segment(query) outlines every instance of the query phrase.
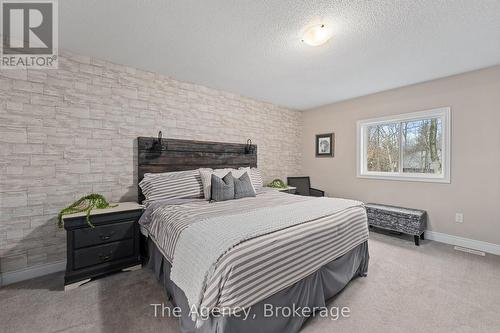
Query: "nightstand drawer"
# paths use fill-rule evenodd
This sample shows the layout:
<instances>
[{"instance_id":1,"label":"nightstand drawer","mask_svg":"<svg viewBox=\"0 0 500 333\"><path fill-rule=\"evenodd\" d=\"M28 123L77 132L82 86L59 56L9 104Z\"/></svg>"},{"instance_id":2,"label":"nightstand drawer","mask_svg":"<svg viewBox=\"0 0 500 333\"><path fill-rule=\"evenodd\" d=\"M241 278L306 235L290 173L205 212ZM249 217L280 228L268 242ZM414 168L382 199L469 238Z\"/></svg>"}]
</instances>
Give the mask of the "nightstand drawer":
<instances>
[{"instance_id":1,"label":"nightstand drawer","mask_svg":"<svg viewBox=\"0 0 500 333\"><path fill-rule=\"evenodd\" d=\"M87 228L74 230L74 245L75 249L90 246L108 243L120 240L127 238L132 238L134 233L134 221L126 221L128 222L117 223L108 225L98 226L94 228Z\"/></svg>"},{"instance_id":2,"label":"nightstand drawer","mask_svg":"<svg viewBox=\"0 0 500 333\"><path fill-rule=\"evenodd\" d=\"M78 250L74 251L74 269L80 269L84 267L100 264L127 257L134 255L134 239L130 239L121 241Z\"/></svg>"}]
</instances>

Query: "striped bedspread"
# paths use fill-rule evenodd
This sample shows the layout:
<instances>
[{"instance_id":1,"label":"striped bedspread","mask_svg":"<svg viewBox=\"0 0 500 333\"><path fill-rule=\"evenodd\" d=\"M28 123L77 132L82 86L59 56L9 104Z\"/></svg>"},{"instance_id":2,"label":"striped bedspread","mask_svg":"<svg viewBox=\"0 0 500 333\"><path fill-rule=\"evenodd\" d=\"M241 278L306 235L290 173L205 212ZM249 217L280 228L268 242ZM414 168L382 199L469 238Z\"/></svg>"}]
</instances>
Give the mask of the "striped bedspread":
<instances>
[{"instance_id":1,"label":"striped bedspread","mask_svg":"<svg viewBox=\"0 0 500 333\"><path fill-rule=\"evenodd\" d=\"M169 262L173 262L174 249L180 235L190 224L206 219L223 215L236 214L255 210L259 208L270 207L311 200L311 197L285 194L275 190L269 189L262 189L260 193L258 192L256 197L212 203L203 199L182 199L174 201L170 205L168 201L160 207L156 208L152 214L151 222L147 226L147 231L159 247Z\"/></svg>"},{"instance_id":2,"label":"striped bedspread","mask_svg":"<svg viewBox=\"0 0 500 333\"><path fill-rule=\"evenodd\" d=\"M365 208L358 202L352 201L351 205L343 203L345 207L337 210L332 214L302 221L287 227L244 240L228 249L217 261L205 279L198 306L203 309L216 309L229 314L252 305L291 285L315 271L325 264L341 256L368 239L368 232ZM250 198L213 203L202 200L193 200L174 205L166 204L156 209L152 215L152 221L147 227L150 236L163 254L173 265L172 270L175 270L175 262L184 258L186 253L182 254L183 258L176 257L176 248L183 232L198 222L209 221L217 221L217 217L223 217L228 215L241 216L250 215L254 212L272 211L271 207L288 206L306 206L308 201L314 206L313 202L316 198L291 195L269 190ZM217 237L217 229L214 230L209 237ZM199 244L199 251L203 251L204 244ZM234 223L242 222L235 218ZM221 230L220 237L225 234ZM193 227L191 232L197 228Z\"/></svg>"}]
</instances>

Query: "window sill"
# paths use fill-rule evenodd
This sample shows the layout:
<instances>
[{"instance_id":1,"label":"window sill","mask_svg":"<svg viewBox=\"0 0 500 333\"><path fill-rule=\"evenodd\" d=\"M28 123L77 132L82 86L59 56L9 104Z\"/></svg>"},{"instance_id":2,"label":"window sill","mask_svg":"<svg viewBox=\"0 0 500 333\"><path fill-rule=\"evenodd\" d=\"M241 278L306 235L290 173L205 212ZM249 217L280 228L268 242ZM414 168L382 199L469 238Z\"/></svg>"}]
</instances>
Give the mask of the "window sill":
<instances>
[{"instance_id":1,"label":"window sill","mask_svg":"<svg viewBox=\"0 0 500 333\"><path fill-rule=\"evenodd\" d=\"M388 175L387 176L381 175L359 174L358 173L357 178L368 179L386 180L397 181L421 182L432 183L446 183L448 184L452 182L449 178L437 177L428 177L410 176Z\"/></svg>"}]
</instances>

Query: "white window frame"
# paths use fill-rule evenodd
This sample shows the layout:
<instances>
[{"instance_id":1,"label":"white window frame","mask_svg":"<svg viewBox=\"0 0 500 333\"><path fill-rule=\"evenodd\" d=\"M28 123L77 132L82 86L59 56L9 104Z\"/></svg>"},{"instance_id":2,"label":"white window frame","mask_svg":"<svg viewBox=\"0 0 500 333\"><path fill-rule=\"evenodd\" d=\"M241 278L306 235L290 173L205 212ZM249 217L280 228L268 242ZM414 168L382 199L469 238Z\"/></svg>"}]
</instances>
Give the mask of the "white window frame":
<instances>
[{"instance_id":1,"label":"white window frame","mask_svg":"<svg viewBox=\"0 0 500 333\"><path fill-rule=\"evenodd\" d=\"M428 182L451 183L450 171L451 157L451 151L450 147L451 141L451 113L450 107L442 107L434 109L416 112L369 119L357 121L357 178L367 178L389 180L412 181ZM442 156L442 174L438 175L419 173L387 172L376 172L367 170L367 160L366 156L367 144L367 127L371 125L427 119L431 118L440 118L442 122L443 149Z\"/></svg>"}]
</instances>

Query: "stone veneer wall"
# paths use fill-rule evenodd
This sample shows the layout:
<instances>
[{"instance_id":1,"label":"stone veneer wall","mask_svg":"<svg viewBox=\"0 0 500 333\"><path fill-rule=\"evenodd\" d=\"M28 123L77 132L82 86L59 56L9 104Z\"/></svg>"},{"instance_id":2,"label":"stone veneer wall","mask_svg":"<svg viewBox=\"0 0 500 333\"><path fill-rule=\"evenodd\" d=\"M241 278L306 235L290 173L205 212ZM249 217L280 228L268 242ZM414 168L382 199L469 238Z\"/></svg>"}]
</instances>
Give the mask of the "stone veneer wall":
<instances>
[{"instance_id":1,"label":"stone veneer wall","mask_svg":"<svg viewBox=\"0 0 500 333\"><path fill-rule=\"evenodd\" d=\"M60 209L85 194L96 192L103 194L112 201L136 200L136 161L134 157L134 139L139 136L155 136L162 129L164 137L242 143L249 138L258 146L258 163L266 180L298 174L300 162L301 113L195 84L180 82L161 75L63 51L59 57L59 70L0 70L0 272L9 272L41 264L57 262L65 259L65 233L57 228L55 216Z\"/></svg>"}]
</instances>

